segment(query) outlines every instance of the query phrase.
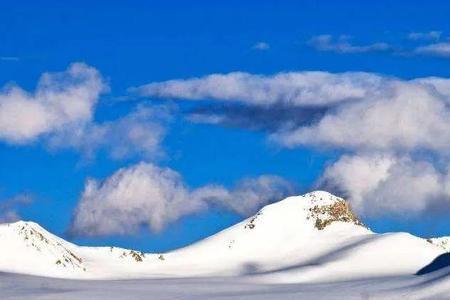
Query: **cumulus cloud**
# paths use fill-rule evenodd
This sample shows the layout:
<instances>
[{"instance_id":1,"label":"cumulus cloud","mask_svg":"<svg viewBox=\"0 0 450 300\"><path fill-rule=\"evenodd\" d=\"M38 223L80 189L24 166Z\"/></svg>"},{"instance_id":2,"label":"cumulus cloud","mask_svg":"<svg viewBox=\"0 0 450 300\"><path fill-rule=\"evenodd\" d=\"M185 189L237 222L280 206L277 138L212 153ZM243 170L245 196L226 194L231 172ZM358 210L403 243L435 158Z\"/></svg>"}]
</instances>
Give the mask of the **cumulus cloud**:
<instances>
[{"instance_id":1,"label":"cumulus cloud","mask_svg":"<svg viewBox=\"0 0 450 300\"><path fill-rule=\"evenodd\" d=\"M346 104L339 107L334 111L324 116L318 123L311 126L301 127L291 131L274 133L274 138L287 146L300 145L324 145L355 150L381 150L385 151L427 149L439 152L447 151L450 140L450 109L448 105L448 96L439 93L434 85L426 84L420 81L403 82L398 80L394 80L383 87L383 94L374 97L370 96L361 101Z\"/></svg>"},{"instance_id":2,"label":"cumulus cloud","mask_svg":"<svg viewBox=\"0 0 450 300\"><path fill-rule=\"evenodd\" d=\"M105 150L114 158L120 158L132 155L137 155L147 158L159 157L162 153L160 144L165 134L165 126L170 119L172 109L168 106L159 106L139 105L127 115L115 119L98 122L94 118L101 94L109 90L108 86L98 70L83 63L74 63L69 66L67 70L59 73L44 73L41 77L34 92L30 93L15 85L9 85L0 92L0 141L11 144L24 145L39 141L53 150L68 148L80 151L88 158L92 158L97 150Z\"/></svg>"},{"instance_id":3,"label":"cumulus cloud","mask_svg":"<svg viewBox=\"0 0 450 300\"><path fill-rule=\"evenodd\" d=\"M74 63L66 71L59 73L44 73L41 78L34 93L29 93L15 85L5 88L0 94L0 139L9 143L20 144L30 142L41 136L54 132L66 127L91 121L98 98L101 92L105 90L106 86L97 70L83 63Z\"/></svg>"},{"instance_id":4,"label":"cumulus cloud","mask_svg":"<svg viewBox=\"0 0 450 300\"><path fill-rule=\"evenodd\" d=\"M320 182L323 187L337 191L347 196L356 210L362 214L372 216L376 215L399 214L413 216L435 206L444 206L448 208L450 204L449 183L449 177L448 170L441 171L435 168L429 161L415 160L408 156L396 156L384 154L362 154L350 156L346 154L325 170Z\"/></svg>"},{"instance_id":5,"label":"cumulus cloud","mask_svg":"<svg viewBox=\"0 0 450 300\"><path fill-rule=\"evenodd\" d=\"M429 55L443 57L447 58L450 57L450 42L440 42L442 43L437 43L421 46L416 48L414 51L417 54L425 55Z\"/></svg>"},{"instance_id":6,"label":"cumulus cloud","mask_svg":"<svg viewBox=\"0 0 450 300\"><path fill-rule=\"evenodd\" d=\"M223 103L238 103L239 105L200 106L191 113L190 120L225 125L235 125L250 128L264 128L269 124L276 124L268 128L273 130L272 139L286 146L309 145L337 147L342 149L359 150L377 149L385 151L427 149L444 153L450 143L450 80L443 78L424 78L405 80L368 73L347 73L335 74L324 72L300 72L276 74L271 76L252 75L247 73L215 74L199 78L153 83L140 88L141 93L151 96L198 100L203 99L214 99ZM310 109L314 107L324 109Z\"/></svg>"},{"instance_id":7,"label":"cumulus cloud","mask_svg":"<svg viewBox=\"0 0 450 300\"><path fill-rule=\"evenodd\" d=\"M102 182L92 179L87 182L74 216L71 228L72 234L89 236L119 234L128 234L136 230L141 226L147 226L153 231L158 232L168 224L175 221L184 216L205 210L212 205L217 205L241 214L247 215L255 212L263 205L282 198L291 190L291 185L279 177L273 176L262 176L255 179L247 179L237 184L235 188L230 190L218 185L209 185L195 189L190 189L184 182L179 173L168 168L163 168L147 163L141 163L130 167L121 169Z\"/></svg>"},{"instance_id":8,"label":"cumulus cloud","mask_svg":"<svg viewBox=\"0 0 450 300\"><path fill-rule=\"evenodd\" d=\"M195 100L213 100L214 105L201 103L189 113L189 119L196 122L203 122L225 126L234 126L268 131L271 140L287 147L314 147L320 149L337 149L344 154L334 165L326 170L321 180L322 184L326 182L328 187L333 186L339 191L344 192L360 211L376 211L376 207L393 212L407 211L416 213L425 212L433 206L448 206L447 195L444 190L448 189L447 170L449 160L448 149L450 142L450 79L434 77L407 80L368 73L291 72L265 76L244 73L214 74L198 78L152 83L139 89L146 96Z\"/></svg>"},{"instance_id":9,"label":"cumulus cloud","mask_svg":"<svg viewBox=\"0 0 450 300\"><path fill-rule=\"evenodd\" d=\"M343 54L373 52L386 51L391 49L390 45L383 43L379 42L366 45L355 45L350 42L351 37L347 36L339 36L337 39L330 35L320 35L312 38L308 41L308 45L320 51L327 51L339 53Z\"/></svg>"}]
</instances>

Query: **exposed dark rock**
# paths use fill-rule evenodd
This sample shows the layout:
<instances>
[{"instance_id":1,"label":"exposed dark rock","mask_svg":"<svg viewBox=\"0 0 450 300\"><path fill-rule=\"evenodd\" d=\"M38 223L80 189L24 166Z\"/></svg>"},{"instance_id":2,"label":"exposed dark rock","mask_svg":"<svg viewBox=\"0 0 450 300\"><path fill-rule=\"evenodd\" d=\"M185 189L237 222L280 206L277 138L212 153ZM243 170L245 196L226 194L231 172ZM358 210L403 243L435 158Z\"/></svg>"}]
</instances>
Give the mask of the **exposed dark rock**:
<instances>
[{"instance_id":1,"label":"exposed dark rock","mask_svg":"<svg viewBox=\"0 0 450 300\"><path fill-rule=\"evenodd\" d=\"M352 223L356 225L364 226L364 225L353 212L350 206L346 201L341 199L337 199L333 204L320 206L316 205L310 209L310 218L316 218L315 226L318 230L322 230L326 227L334 222L340 221L341 222Z\"/></svg>"}]
</instances>

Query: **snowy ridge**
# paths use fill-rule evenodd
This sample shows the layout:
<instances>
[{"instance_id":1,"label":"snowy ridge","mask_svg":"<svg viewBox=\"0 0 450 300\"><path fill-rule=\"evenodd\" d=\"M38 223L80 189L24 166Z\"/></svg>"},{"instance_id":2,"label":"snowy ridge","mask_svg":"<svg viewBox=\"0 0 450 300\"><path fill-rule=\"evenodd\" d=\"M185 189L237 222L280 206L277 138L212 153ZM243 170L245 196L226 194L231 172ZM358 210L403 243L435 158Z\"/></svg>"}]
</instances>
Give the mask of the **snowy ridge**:
<instances>
[{"instance_id":1,"label":"snowy ridge","mask_svg":"<svg viewBox=\"0 0 450 300\"><path fill-rule=\"evenodd\" d=\"M91 262L93 257L98 262L106 261L113 266L115 262L123 263L130 267L135 263L143 261L146 257L144 253L137 251L115 247L81 247L66 241L50 233L39 225L33 222L18 221L14 223L0 225L0 264L0 271L55 277L68 278L88 278L92 277L90 267L97 268Z\"/></svg>"},{"instance_id":2,"label":"snowy ridge","mask_svg":"<svg viewBox=\"0 0 450 300\"><path fill-rule=\"evenodd\" d=\"M15 223L0 225L0 238L2 247L0 247L0 265L2 271L15 272L41 275L42 269L47 269L48 276L63 276L68 273L82 273L86 271L85 266L81 257L77 252L77 246L67 242L51 234L36 223L20 221Z\"/></svg>"},{"instance_id":3,"label":"snowy ridge","mask_svg":"<svg viewBox=\"0 0 450 300\"><path fill-rule=\"evenodd\" d=\"M279 282L314 282L413 274L445 251L423 239L404 233L376 234L365 227L353 212L345 200L322 191L317 191L300 196L289 197L279 202L266 206L255 215L210 237L184 248L165 253L142 253L137 251L113 247L81 247L60 239L34 223L22 222L0 225L0 271L66 278L91 278L100 279L229 276L251 275L264 281Z\"/></svg>"}]
</instances>

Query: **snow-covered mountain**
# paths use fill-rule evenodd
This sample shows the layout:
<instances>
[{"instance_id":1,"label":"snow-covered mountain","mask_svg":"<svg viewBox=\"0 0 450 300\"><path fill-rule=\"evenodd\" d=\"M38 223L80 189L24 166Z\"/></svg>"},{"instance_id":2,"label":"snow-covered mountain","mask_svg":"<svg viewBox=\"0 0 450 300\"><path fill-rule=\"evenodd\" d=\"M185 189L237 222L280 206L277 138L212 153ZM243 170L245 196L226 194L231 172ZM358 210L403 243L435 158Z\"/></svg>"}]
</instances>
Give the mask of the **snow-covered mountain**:
<instances>
[{"instance_id":1,"label":"snow-covered mountain","mask_svg":"<svg viewBox=\"0 0 450 300\"><path fill-rule=\"evenodd\" d=\"M413 274L444 252L442 248L407 233L376 234L366 228L351 210L347 202L326 192L316 191L302 196L290 197L265 207L255 215L233 226L190 246L166 253L146 253L114 247L81 247L68 242L53 235L35 223L22 221L15 223L0 225L0 271L66 278L94 278L98 279L119 278L191 277L212 275L225 276L250 274L263 280L267 278L281 282L303 282L341 280L392 275Z\"/></svg>"},{"instance_id":2,"label":"snow-covered mountain","mask_svg":"<svg viewBox=\"0 0 450 300\"><path fill-rule=\"evenodd\" d=\"M6 272L13 272L64 277L67 274L77 273L82 274L86 271L82 259L77 253L77 246L55 236L51 234L35 223L19 221L15 223L5 224L0 225L0 270Z\"/></svg>"}]
</instances>

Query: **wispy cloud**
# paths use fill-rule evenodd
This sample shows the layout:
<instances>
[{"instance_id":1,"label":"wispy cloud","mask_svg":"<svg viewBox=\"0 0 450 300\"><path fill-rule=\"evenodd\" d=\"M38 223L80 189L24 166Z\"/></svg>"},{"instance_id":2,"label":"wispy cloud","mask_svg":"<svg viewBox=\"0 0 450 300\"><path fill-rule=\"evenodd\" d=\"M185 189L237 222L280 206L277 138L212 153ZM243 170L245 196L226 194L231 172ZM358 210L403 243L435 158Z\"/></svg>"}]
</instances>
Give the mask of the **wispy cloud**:
<instances>
[{"instance_id":1,"label":"wispy cloud","mask_svg":"<svg viewBox=\"0 0 450 300\"><path fill-rule=\"evenodd\" d=\"M164 156L164 151L162 150L161 143L166 133L166 125L171 119L171 108L167 106L160 106L138 105L134 110L122 117L113 120L102 122L91 122L76 128L69 128L63 129L48 136L46 141L51 150L66 149L74 149L79 151L88 159L92 159L99 150L105 150L114 159L120 159L136 156L148 159L156 159Z\"/></svg>"},{"instance_id":2,"label":"wispy cloud","mask_svg":"<svg viewBox=\"0 0 450 300\"><path fill-rule=\"evenodd\" d=\"M440 43L436 43L418 47L414 50L414 53L424 55L429 55L450 58L450 42L442 42Z\"/></svg>"},{"instance_id":3,"label":"wispy cloud","mask_svg":"<svg viewBox=\"0 0 450 300\"><path fill-rule=\"evenodd\" d=\"M390 50L391 47L387 43L379 42L366 45L355 45L350 42L351 37L343 35L336 38L330 35L321 35L311 38L307 44L319 51L327 51L339 53L354 53L377 52Z\"/></svg>"},{"instance_id":4,"label":"wispy cloud","mask_svg":"<svg viewBox=\"0 0 450 300\"><path fill-rule=\"evenodd\" d=\"M262 42L259 42L254 45L253 45L252 49L259 50L268 50L270 49L270 45L268 43L264 42L260 41Z\"/></svg>"},{"instance_id":5,"label":"wispy cloud","mask_svg":"<svg viewBox=\"0 0 450 300\"><path fill-rule=\"evenodd\" d=\"M242 72L234 72L226 74L211 74L200 78L178 79L161 82L153 82L130 90L144 96L197 100L206 99L213 99L231 102L239 102L251 105L260 105L285 104L291 106L327 106L334 103L362 98L373 92L378 91L383 78L373 74L358 72L351 72L339 74L311 71L313 72L296 72L280 73L270 76L253 74Z\"/></svg>"},{"instance_id":6,"label":"wispy cloud","mask_svg":"<svg viewBox=\"0 0 450 300\"><path fill-rule=\"evenodd\" d=\"M383 42L379 42L362 45L358 45L351 42L351 37L346 35L335 37L331 35L319 35L312 38L306 43L309 45L319 51L325 51L346 54L350 54L372 52L379 52L388 51L393 54L407 57L417 55L423 55L436 56L446 58L450 57L450 42L445 40L441 31L430 31L428 32L412 32L407 35L407 38L413 42L413 45L394 45Z\"/></svg>"},{"instance_id":7,"label":"wispy cloud","mask_svg":"<svg viewBox=\"0 0 450 300\"><path fill-rule=\"evenodd\" d=\"M11 56L0 56L0 61L19 61L20 59L19 57Z\"/></svg>"},{"instance_id":8,"label":"wispy cloud","mask_svg":"<svg viewBox=\"0 0 450 300\"><path fill-rule=\"evenodd\" d=\"M0 200L0 223L5 223L18 221L21 218L17 210L21 207L29 205L33 202L33 198L28 194L20 194L11 198L5 199Z\"/></svg>"},{"instance_id":9,"label":"wispy cloud","mask_svg":"<svg viewBox=\"0 0 450 300\"><path fill-rule=\"evenodd\" d=\"M432 31L428 32L416 32L408 34L408 38L417 42L423 42L419 44L409 52L409 54L416 55L433 56L445 58L450 58L450 39L447 37L443 37L441 31ZM408 52L405 53L408 54Z\"/></svg>"},{"instance_id":10,"label":"wispy cloud","mask_svg":"<svg viewBox=\"0 0 450 300\"><path fill-rule=\"evenodd\" d=\"M416 41L423 40L434 40L436 41L440 39L442 34L442 32L440 31L430 31L428 32L411 32L408 36L407 35L408 39Z\"/></svg>"}]
</instances>

